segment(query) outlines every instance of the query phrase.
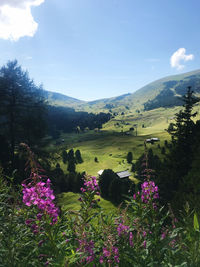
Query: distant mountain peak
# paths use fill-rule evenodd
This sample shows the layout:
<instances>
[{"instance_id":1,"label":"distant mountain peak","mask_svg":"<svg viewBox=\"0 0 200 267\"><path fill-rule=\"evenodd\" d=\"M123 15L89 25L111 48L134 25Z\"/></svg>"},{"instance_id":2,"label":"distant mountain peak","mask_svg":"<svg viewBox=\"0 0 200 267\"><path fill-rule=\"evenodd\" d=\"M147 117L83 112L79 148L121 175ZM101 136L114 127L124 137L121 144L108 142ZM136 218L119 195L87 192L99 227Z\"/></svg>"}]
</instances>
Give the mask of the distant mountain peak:
<instances>
[{"instance_id":1,"label":"distant mountain peak","mask_svg":"<svg viewBox=\"0 0 200 267\"><path fill-rule=\"evenodd\" d=\"M85 101L80 100L60 93L48 91L44 90L44 96L51 105L61 106L74 107L77 105L85 103Z\"/></svg>"}]
</instances>

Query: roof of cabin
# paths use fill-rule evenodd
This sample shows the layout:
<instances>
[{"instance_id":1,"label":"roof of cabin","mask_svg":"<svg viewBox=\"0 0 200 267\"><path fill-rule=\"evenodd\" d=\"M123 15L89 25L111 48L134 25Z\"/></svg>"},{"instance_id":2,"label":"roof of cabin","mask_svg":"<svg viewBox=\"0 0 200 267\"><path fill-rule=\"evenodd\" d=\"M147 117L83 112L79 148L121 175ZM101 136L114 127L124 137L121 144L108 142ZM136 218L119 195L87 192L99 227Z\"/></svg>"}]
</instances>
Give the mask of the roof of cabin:
<instances>
[{"instance_id":1,"label":"roof of cabin","mask_svg":"<svg viewBox=\"0 0 200 267\"><path fill-rule=\"evenodd\" d=\"M102 174L104 170L99 170L98 173L98 175L101 175Z\"/></svg>"},{"instance_id":2,"label":"roof of cabin","mask_svg":"<svg viewBox=\"0 0 200 267\"><path fill-rule=\"evenodd\" d=\"M118 178L125 178L131 176L131 174L127 171L122 171L120 172L115 173L120 177Z\"/></svg>"}]
</instances>

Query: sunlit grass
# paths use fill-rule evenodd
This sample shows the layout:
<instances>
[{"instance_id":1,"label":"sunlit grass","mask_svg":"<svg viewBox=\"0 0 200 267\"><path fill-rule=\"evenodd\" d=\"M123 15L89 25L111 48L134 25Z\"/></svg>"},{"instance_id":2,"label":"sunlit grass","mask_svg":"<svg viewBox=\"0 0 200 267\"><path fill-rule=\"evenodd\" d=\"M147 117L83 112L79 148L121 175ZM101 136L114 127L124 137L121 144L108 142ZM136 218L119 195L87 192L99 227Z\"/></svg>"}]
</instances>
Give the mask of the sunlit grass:
<instances>
[{"instance_id":1,"label":"sunlit grass","mask_svg":"<svg viewBox=\"0 0 200 267\"><path fill-rule=\"evenodd\" d=\"M63 193L59 195L58 199L58 203L60 207L61 206L63 211L78 211L80 208L80 203L78 200L80 196L80 194L71 192L66 192L68 193ZM99 206L103 208L106 213L110 213L110 212L114 213L117 212L117 207L109 201L104 199L101 197L97 196L97 198L100 198Z\"/></svg>"}]
</instances>

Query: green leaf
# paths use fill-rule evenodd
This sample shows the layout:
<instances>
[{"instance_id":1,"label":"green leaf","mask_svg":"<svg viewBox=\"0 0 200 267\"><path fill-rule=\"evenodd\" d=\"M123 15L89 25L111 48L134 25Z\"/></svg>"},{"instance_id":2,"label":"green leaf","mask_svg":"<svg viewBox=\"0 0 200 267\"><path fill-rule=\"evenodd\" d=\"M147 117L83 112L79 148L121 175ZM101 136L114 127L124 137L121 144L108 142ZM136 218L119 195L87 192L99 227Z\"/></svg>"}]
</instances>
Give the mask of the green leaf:
<instances>
[{"instance_id":1,"label":"green leaf","mask_svg":"<svg viewBox=\"0 0 200 267\"><path fill-rule=\"evenodd\" d=\"M194 229L195 231L199 231L199 224L196 212L194 214L194 219L193 223Z\"/></svg>"}]
</instances>

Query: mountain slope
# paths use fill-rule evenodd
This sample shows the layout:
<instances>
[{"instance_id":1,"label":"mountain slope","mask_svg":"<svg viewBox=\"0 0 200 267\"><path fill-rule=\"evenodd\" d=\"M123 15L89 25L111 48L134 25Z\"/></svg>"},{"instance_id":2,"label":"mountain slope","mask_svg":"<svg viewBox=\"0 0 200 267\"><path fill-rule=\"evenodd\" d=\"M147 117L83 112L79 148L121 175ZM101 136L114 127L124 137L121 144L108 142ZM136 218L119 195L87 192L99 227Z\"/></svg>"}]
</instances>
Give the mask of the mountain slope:
<instances>
[{"instance_id":1,"label":"mountain slope","mask_svg":"<svg viewBox=\"0 0 200 267\"><path fill-rule=\"evenodd\" d=\"M93 112L95 113L100 111L105 112L122 112L144 110L150 110L161 107L170 107L182 105L181 97L185 94L188 86L192 86L192 88L196 94L200 94L200 70L194 70L196 71L189 72L182 74L165 77L148 84L135 92L131 94L129 93L119 96L105 99L101 99L87 102L63 95L62 94L45 91L46 97L51 105L64 106L71 107L75 109L75 110Z\"/></svg>"},{"instance_id":2,"label":"mountain slope","mask_svg":"<svg viewBox=\"0 0 200 267\"><path fill-rule=\"evenodd\" d=\"M182 105L181 96L185 94L188 86L192 86L192 88L197 94L200 93L200 70L194 71L182 74L165 77L161 79L155 81L143 87L135 92L131 94L127 94L119 97L99 100L87 103L91 107L95 108L109 109L112 105L111 109L115 111L119 110L121 112L123 108L132 109L130 110L144 109L149 110L161 107L170 107L175 106Z\"/></svg>"},{"instance_id":3,"label":"mountain slope","mask_svg":"<svg viewBox=\"0 0 200 267\"><path fill-rule=\"evenodd\" d=\"M60 93L52 92L44 90L44 96L47 100L50 105L59 106L71 107L76 108L80 105L84 104L85 102L86 101L79 100L75 98L70 97Z\"/></svg>"}]
</instances>

